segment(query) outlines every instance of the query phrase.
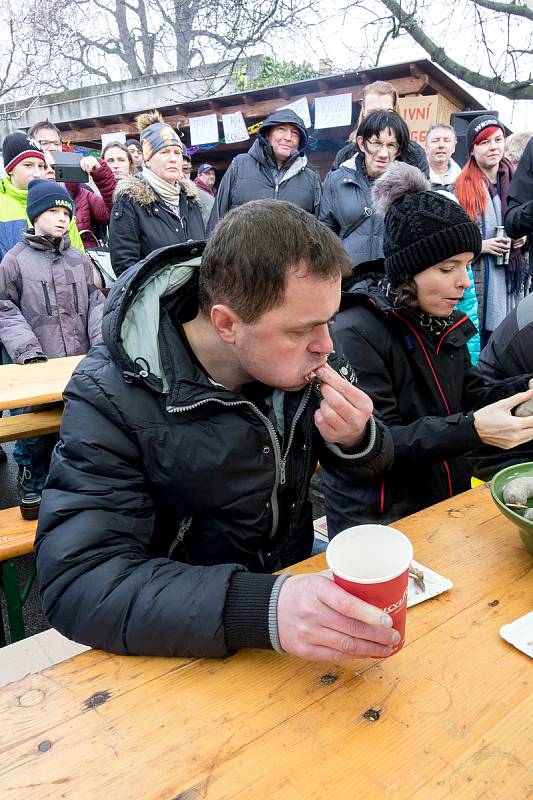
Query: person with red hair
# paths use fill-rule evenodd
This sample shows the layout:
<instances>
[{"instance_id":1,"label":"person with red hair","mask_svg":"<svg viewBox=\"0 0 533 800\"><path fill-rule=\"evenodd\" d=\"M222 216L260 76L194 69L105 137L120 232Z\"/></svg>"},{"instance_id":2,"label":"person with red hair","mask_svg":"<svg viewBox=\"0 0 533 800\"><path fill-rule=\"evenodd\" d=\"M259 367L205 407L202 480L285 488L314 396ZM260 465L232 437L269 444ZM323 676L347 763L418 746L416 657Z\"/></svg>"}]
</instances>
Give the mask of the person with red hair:
<instances>
[{"instance_id":1,"label":"person with red hair","mask_svg":"<svg viewBox=\"0 0 533 800\"><path fill-rule=\"evenodd\" d=\"M484 114L472 120L467 129L466 141L470 158L455 182L455 195L469 217L480 225L483 240L481 254L472 264L479 310L480 330L482 346L486 344L491 334L524 295L524 283L527 276L527 266L521 252L526 238L510 241L506 235L496 235L496 228L503 225L507 204L508 190L514 170L512 162L504 156L505 138L503 124L492 114ZM507 263L500 263L502 255Z\"/></svg>"}]
</instances>

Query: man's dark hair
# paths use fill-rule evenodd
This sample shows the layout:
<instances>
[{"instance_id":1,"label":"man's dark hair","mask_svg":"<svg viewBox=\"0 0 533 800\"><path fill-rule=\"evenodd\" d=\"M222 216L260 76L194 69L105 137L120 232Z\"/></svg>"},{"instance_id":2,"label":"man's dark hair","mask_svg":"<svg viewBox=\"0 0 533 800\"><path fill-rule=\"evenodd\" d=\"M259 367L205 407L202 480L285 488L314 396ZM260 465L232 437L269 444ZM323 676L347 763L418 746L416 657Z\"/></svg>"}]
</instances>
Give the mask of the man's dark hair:
<instances>
[{"instance_id":1,"label":"man's dark hair","mask_svg":"<svg viewBox=\"0 0 533 800\"><path fill-rule=\"evenodd\" d=\"M208 316L213 304L224 303L231 307L245 323L251 324L268 311L282 304L289 272L304 267L310 276L326 280L348 275L352 268L351 261L336 235L313 216L291 203L271 200L259 200L246 203L232 210L218 223L205 248L199 274L199 303L201 312Z\"/></svg>"},{"instance_id":2,"label":"man's dark hair","mask_svg":"<svg viewBox=\"0 0 533 800\"><path fill-rule=\"evenodd\" d=\"M384 130L388 128L395 134L399 149L397 156L398 160L403 160L407 152L410 137L409 130L406 123L398 113L386 111L375 111L367 115L360 125L357 131L357 136L362 136L365 143L373 136L378 136Z\"/></svg>"},{"instance_id":3,"label":"man's dark hair","mask_svg":"<svg viewBox=\"0 0 533 800\"><path fill-rule=\"evenodd\" d=\"M42 129L53 130L57 135L61 142L61 132L50 120L46 119L37 123L36 123L29 129L28 134L31 138L35 138L35 133Z\"/></svg>"}]
</instances>

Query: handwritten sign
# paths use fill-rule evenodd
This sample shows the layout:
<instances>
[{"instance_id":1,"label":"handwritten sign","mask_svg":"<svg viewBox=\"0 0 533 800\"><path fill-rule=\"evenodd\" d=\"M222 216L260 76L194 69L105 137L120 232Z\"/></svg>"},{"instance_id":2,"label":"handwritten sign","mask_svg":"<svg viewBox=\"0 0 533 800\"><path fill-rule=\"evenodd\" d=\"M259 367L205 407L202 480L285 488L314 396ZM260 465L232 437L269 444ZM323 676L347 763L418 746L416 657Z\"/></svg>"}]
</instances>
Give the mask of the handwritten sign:
<instances>
[{"instance_id":1,"label":"handwritten sign","mask_svg":"<svg viewBox=\"0 0 533 800\"><path fill-rule=\"evenodd\" d=\"M315 98L315 130L327 128L348 126L351 125L352 115L352 97L351 93L342 94Z\"/></svg>"},{"instance_id":2,"label":"handwritten sign","mask_svg":"<svg viewBox=\"0 0 533 800\"><path fill-rule=\"evenodd\" d=\"M190 129L191 145L195 145L206 144L219 141L218 125L216 114L205 115L205 116L189 118Z\"/></svg>"},{"instance_id":3,"label":"handwritten sign","mask_svg":"<svg viewBox=\"0 0 533 800\"><path fill-rule=\"evenodd\" d=\"M126 140L126 136L125 132L121 131L110 133L103 133L101 137L102 147L102 151L108 144L117 142L125 144Z\"/></svg>"},{"instance_id":4,"label":"handwritten sign","mask_svg":"<svg viewBox=\"0 0 533 800\"><path fill-rule=\"evenodd\" d=\"M276 110L287 109L292 109L295 113L299 115L303 121L306 128L311 128L311 122L308 102L306 97L303 97L287 105L283 106Z\"/></svg>"},{"instance_id":5,"label":"handwritten sign","mask_svg":"<svg viewBox=\"0 0 533 800\"><path fill-rule=\"evenodd\" d=\"M245 141L249 139L248 133L242 112L237 112L229 114L222 114L222 121L224 132L224 136L226 143L233 143Z\"/></svg>"},{"instance_id":6,"label":"handwritten sign","mask_svg":"<svg viewBox=\"0 0 533 800\"><path fill-rule=\"evenodd\" d=\"M430 95L428 96L422 96L404 97L399 99L398 110L405 121L409 129L411 139L423 144L425 142L428 128L437 121L437 115L439 95Z\"/></svg>"}]
</instances>

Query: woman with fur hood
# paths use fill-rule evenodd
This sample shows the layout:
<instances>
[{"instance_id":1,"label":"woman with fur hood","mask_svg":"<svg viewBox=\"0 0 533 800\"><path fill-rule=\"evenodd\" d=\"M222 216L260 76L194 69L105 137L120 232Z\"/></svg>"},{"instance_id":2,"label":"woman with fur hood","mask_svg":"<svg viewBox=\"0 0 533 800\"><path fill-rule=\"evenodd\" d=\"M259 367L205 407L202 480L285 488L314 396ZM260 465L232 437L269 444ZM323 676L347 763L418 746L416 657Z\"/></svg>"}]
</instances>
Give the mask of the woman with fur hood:
<instances>
[{"instance_id":1,"label":"woman with fur hood","mask_svg":"<svg viewBox=\"0 0 533 800\"><path fill-rule=\"evenodd\" d=\"M358 282L344 297L331 329L345 356L357 371L359 387L373 399L375 415L388 427L393 437L394 461L387 474L359 482L323 476L330 536L355 523L374 522L385 524L468 489L473 471L465 454L485 444L508 449L533 438L533 418L512 417L511 409L533 395L528 389L530 375L522 375L487 385L476 367L471 364L467 342L476 330L467 316L455 308L469 282L467 267L482 249L480 229L453 198L431 190L431 185L417 168L395 161L373 185L373 208L384 217L384 278Z\"/></svg>"},{"instance_id":2,"label":"woman with fur hood","mask_svg":"<svg viewBox=\"0 0 533 800\"><path fill-rule=\"evenodd\" d=\"M110 223L110 248L112 265L117 276L158 248L188 241L205 239L205 229L195 187L190 181L181 182L183 145L179 136L163 119L158 110L137 116L136 124L140 134L144 165L140 175L122 178L118 183Z\"/></svg>"}]
</instances>

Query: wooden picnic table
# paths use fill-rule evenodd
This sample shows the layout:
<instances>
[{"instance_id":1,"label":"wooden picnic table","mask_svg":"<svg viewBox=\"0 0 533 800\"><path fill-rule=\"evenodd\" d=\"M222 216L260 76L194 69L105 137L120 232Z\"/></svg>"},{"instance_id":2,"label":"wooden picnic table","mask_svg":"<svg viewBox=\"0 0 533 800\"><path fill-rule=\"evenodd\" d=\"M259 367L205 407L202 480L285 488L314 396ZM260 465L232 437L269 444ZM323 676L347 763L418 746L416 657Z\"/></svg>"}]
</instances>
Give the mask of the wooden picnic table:
<instances>
[{"instance_id":1,"label":"wooden picnic table","mask_svg":"<svg viewBox=\"0 0 533 800\"><path fill-rule=\"evenodd\" d=\"M0 366L0 410L13 409L29 406L45 406L61 402L63 392L73 371L84 356L74 356L62 358L51 359L46 362L22 365L12 364ZM59 430L62 413L62 406L52 406L35 411L13 416L0 416L0 443L16 439L51 433Z\"/></svg>"},{"instance_id":2,"label":"wooden picnic table","mask_svg":"<svg viewBox=\"0 0 533 800\"><path fill-rule=\"evenodd\" d=\"M34 405L46 404L61 401L64 389L74 370L84 355L50 359L46 362L21 365L11 364L0 366L0 409L8 409Z\"/></svg>"},{"instance_id":3,"label":"wooden picnic table","mask_svg":"<svg viewBox=\"0 0 533 800\"><path fill-rule=\"evenodd\" d=\"M416 560L453 580L454 589L408 610L406 647L391 659L354 661L350 664L311 663L265 651L243 651L225 660L121 657L93 650L7 686L0 693L0 797L4 800L112 797L151 800L215 800L256 797L270 800L386 797L428 800L491 798L525 798L533 793L533 680L531 660L499 637L499 627L530 611L533 604L533 560L521 544L516 528L499 514L485 485L395 523L413 541ZM324 568L323 554L298 565L292 571L305 572Z\"/></svg>"}]
</instances>

